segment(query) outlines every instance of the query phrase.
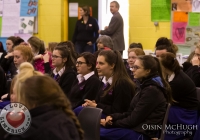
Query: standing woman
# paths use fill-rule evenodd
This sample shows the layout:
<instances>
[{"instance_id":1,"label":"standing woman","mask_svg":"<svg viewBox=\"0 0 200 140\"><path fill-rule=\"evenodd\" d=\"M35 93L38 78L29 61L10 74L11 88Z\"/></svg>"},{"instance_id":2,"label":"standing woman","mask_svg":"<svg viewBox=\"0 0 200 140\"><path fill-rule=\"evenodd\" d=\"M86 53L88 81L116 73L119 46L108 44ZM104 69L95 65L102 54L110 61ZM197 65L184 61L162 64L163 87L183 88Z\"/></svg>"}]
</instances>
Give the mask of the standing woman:
<instances>
[{"instance_id":1,"label":"standing woman","mask_svg":"<svg viewBox=\"0 0 200 140\"><path fill-rule=\"evenodd\" d=\"M97 75L95 74L96 60L94 55L90 53L86 52L84 53L82 53L78 58L76 62L77 74L78 72L77 78L74 83L71 89L70 95L69 96L72 106L73 109L83 104L84 103L84 99L95 100L95 98L99 90L100 84L101 83Z\"/></svg>"},{"instance_id":2,"label":"standing woman","mask_svg":"<svg viewBox=\"0 0 200 140\"><path fill-rule=\"evenodd\" d=\"M61 43L62 44L59 44L54 48L52 56L52 64L54 68L53 71L51 68L49 62L49 55L45 55L44 59L45 71L45 72L50 74L52 78L54 78L59 84L62 89L66 95L67 96L69 96L70 91L74 81L76 80L76 72L74 71L75 67L75 61L73 58L69 49L65 44Z\"/></svg>"},{"instance_id":3,"label":"standing woman","mask_svg":"<svg viewBox=\"0 0 200 140\"><path fill-rule=\"evenodd\" d=\"M82 17L81 19L77 21L73 37L73 42L75 45L75 49L77 53L89 52L93 53L95 49L95 43L99 35L98 33L99 27L97 23L96 19L92 18L90 15L90 8L87 6L84 6L80 7L80 14Z\"/></svg>"},{"instance_id":4,"label":"standing woman","mask_svg":"<svg viewBox=\"0 0 200 140\"><path fill-rule=\"evenodd\" d=\"M121 113L127 111L129 107L131 101L135 93L135 86L133 82L130 78L127 73L121 57L121 54L117 51L107 50L103 50L98 55L96 68L97 68L98 75L103 77L101 87L101 89L95 101L87 100L86 101L83 105L84 106L88 106L93 107L100 108L103 110L103 114L106 115L113 113Z\"/></svg>"}]
</instances>

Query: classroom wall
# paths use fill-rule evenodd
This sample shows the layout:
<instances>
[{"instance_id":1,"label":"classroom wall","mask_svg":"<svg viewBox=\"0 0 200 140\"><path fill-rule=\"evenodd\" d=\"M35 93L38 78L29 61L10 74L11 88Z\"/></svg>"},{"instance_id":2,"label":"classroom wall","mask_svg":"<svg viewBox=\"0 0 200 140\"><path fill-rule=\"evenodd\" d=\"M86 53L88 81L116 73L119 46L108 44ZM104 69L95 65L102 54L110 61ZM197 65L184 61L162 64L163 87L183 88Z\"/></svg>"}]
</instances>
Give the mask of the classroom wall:
<instances>
[{"instance_id":1,"label":"classroom wall","mask_svg":"<svg viewBox=\"0 0 200 140\"><path fill-rule=\"evenodd\" d=\"M67 3L68 5L68 0L39 0L38 19L38 34L33 34L36 36L45 41L46 45L49 42L61 42L59 41L67 40L67 27L68 21L67 23L68 15L68 8Z\"/></svg>"},{"instance_id":2,"label":"classroom wall","mask_svg":"<svg viewBox=\"0 0 200 140\"><path fill-rule=\"evenodd\" d=\"M151 0L129 0L129 24L129 43L135 42L139 42L143 44L144 49L152 50L153 52L156 41L160 37L170 37L170 22L159 22L159 26L157 27L154 26L154 22L151 22Z\"/></svg>"}]
</instances>

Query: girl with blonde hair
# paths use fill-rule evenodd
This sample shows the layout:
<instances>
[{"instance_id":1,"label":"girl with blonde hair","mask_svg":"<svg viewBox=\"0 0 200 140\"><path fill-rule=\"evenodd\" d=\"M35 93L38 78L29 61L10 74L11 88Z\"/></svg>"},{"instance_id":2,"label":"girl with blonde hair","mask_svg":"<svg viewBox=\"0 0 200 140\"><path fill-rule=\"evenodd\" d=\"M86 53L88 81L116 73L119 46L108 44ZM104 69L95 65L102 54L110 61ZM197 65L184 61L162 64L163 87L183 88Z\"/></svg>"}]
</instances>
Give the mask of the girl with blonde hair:
<instances>
[{"instance_id":1,"label":"girl with blonde hair","mask_svg":"<svg viewBox=\"0 0 200 140\"><path fill-rule=\"evenodd\" d=\"M17 101L25 105L30 111L32 118L31 126L24 134L20 135L9 135L10 139L19 138L17 139L22 139L22 138L26 139L41 140L45 139L66 140L73 140L71 139L79 140L83 139L83 132L81 128L78 120L71 109L71 105L69 101L66 97L62 90L56 82L50 77L46 76L42 76L39 74L36 76L31 76L25 79L24 76L18 77L13 90L17 93ZM28 73L35 73L30 69ZM34 84L39 83L41 84Z\"/></svg>"}]
</instances>

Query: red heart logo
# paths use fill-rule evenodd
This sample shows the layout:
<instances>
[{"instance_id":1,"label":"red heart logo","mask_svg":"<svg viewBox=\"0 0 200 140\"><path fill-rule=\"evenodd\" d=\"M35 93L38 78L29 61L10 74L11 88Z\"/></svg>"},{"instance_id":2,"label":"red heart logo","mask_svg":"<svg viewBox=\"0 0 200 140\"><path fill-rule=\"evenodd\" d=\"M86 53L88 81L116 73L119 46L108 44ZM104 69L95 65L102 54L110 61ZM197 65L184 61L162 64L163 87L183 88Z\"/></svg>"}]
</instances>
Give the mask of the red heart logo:
<instances>
[{"instance_id":1,"label":"red heart logo","mask_svg":"<svg viewBox=\"0 0 200 140\"><path fill-rule=\"evenodd\" d=\"M15 128L16 128L21 125L24 121L25 120L25 116L23 112L8 112L6 116L6 118L9 124Z\"/></svg>"}]
</instances>

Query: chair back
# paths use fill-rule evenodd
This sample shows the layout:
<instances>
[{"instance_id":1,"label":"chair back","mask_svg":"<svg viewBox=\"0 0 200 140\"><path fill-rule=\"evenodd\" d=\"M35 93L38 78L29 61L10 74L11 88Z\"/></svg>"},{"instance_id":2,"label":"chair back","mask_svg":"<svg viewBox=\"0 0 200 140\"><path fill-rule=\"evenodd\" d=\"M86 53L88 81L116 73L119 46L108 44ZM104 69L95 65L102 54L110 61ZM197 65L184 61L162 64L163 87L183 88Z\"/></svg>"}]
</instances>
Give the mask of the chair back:
<instances>
[{"instance_id":1,"label":"chair back","mask_svg":"<svg viewBox=\"0 0 200 140\"><path fill-rule=\"evenodd\" d=\"M169 113L169 112L171 105L169 102L167 105L167 109L165 115L162 126L161 135L159 140L164 140L165 134L165 128L167 127L165 127L167 124Z\"/></svg>"},{"instance_id":2,"label":"chair back","mask_svg":"<svg viewBox=\"0 0 200 140\"><path fill-rule=\"evenodd\" d=\"M200 103L200 87L196 87L197 94L197 98Z\"/></svg>"},{"instance_id":3,"label":"chair back","mask_svg":"<svg viewBox=\"0 0 200 140\"><path fill-rule=\"evenodd\" d=\"M82 128L84 131L84 140L100 140L100 122L102 111L102 109L90 107L84 107L81 111L78 116L78 119L80 123Z\"/></svg>"}]
</instances>

